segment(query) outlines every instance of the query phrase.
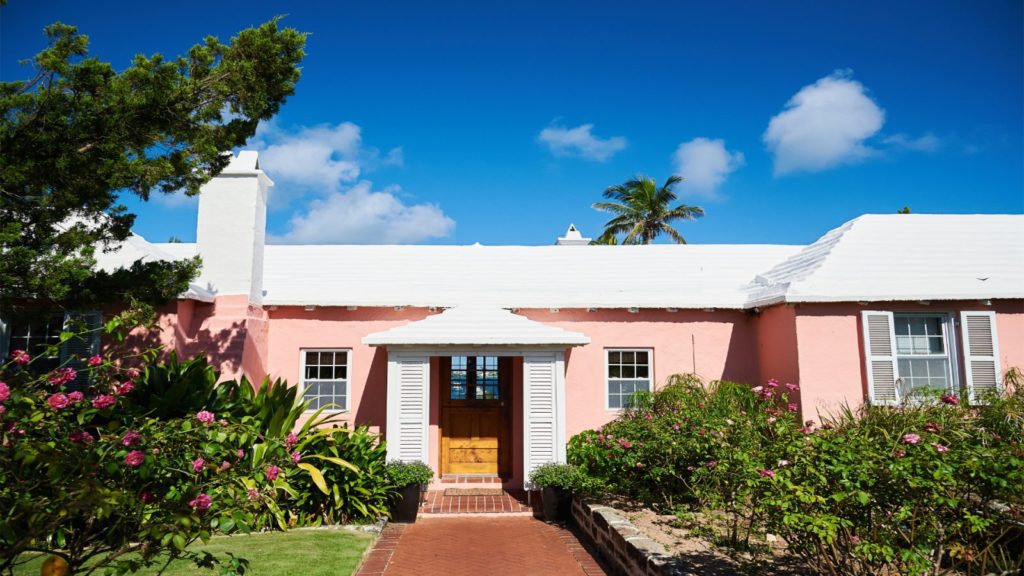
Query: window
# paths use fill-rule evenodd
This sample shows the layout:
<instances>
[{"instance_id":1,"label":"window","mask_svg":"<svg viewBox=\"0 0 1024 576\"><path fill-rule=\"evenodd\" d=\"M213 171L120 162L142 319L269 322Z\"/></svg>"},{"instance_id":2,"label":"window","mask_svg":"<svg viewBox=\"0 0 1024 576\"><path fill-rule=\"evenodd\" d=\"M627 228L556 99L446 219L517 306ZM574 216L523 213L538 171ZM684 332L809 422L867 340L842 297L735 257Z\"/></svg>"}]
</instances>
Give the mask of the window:
<instances>
[{"instance_id":1,"label":"window","mask_svg":"<svg viewBox=\"0 0 1024 576\"><path fill-rule=\"evenodd\" d=\"M635 392L651 390L651 351L647 349L610 349L606 351L607 357L607 409L619 409L629 407Z\"/></svg>"},{"instance_id":2,"label":"window","mask_svg":"<svg viewBox=\"0 0 1024 576\"><path fill-rule=\"evenodd\" d=\"M342 349L302 350L302 372L303 400L309 402L308 410L316 410L322 407L335 410L347 410L350 350Z\"/></svg>"},{"instance_id":3,"label":"window","mask_svg":"<svg viewBox=\"0 0 1024 576\"><path fill-rule=\"evenodd\" d=\"M35 311L14 315L0 320L0 359L6 360L12 350L26 350L33 359L30 368L34 373L45 373L64 365L78 370L77 378L67 386L71 389L83 389L89 385L89 371L83 369L85 359L100 352L100 330L103 315L97 311L82 312L78 311ZM63 331L73 332L80 335L61 343L60 336Z\"/></svg>"},{"instance_id":4,"label":"window","mask_svg":"<svg viewBox=\"0 0 1024 576\"><path fill-rule=\"evenodd\" d=\"M453 356L451 360L450 381L450 400L500 400L499 358L495 356Z\"/></svg>"},{"instance_id":5,"label":"window","mask_svg":"<svg viewBox=\"0 0 1024 576\"><path fill-rule=\"evenodd\" d=\"M938 391L943 392L955 390L953 375L952 355L950 351L952 330L950 317L945 314L893 314L898 376L902 384L899 391L902 398L928 391Z\"/></svg>"},{"instance_id":6,"label":"window","mask_svg":"<svg viewBox=\"0 0 1024 576\"><path fill-rule=\"evenodd\" d=\"M49 348L60 343L60 335L64 328L65 318L63 311L58 313L43 313L31 315L26 315L12 318L9 327L8 352L4 354L5 361L9 351L18 350L25 350L35 360L32 365L33 371L46 372L59 367L60 363L59 350Z\"/></svg>"}]
</instances>

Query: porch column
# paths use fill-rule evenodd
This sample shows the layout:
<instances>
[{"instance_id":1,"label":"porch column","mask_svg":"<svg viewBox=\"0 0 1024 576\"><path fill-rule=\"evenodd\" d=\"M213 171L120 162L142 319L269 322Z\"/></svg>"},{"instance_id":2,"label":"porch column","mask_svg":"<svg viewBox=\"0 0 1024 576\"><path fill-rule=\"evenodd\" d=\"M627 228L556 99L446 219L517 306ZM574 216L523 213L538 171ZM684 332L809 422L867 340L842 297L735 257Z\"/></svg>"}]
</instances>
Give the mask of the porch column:
<instances>
[{"instance_id":1,"label":"porch column","mask_svg":"<svg viewBox=\"0 0 1024 576\"><path fill-rule=\"evenodd\" d=\"M388 352L387 409L386 436L388 459L396 459L408 462L417 460L428 462L429 384L429 355L422 354Z\"/></svg>"},{"instance_id":2,"label":"porch column","mask_svg":"<svg viewBox=\"0 0 1024 576\"><path fill-rule=\"evenodd\" d=\"M565 375L564 352L540 352L525 354L523 364L523 373L524 431L523 435L524 453L523 457L524 481L529 486L529 476L533 470L541 464L566 461L565 415Z\"/></svg>"}]
</instances>

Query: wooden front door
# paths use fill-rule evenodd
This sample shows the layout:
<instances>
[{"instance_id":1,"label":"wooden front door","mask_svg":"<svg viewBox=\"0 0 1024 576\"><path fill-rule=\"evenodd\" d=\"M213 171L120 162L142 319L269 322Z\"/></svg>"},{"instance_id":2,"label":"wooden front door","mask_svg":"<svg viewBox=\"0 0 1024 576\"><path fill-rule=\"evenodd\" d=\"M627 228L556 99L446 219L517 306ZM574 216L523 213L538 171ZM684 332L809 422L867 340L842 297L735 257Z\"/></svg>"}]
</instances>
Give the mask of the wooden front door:
<instances>
[{"instance_id":1,"label":"wooden front door","mask_svg":"<svg viewBox=\"0 0 1024 576\"><path fill-rule=\"evenodd\" d=\"M456 356L442 358L440 363L441 403L441 442L440 453L442 474L508 475L510 471L510 403L511 358L488 356Z\"/></svg>"}]
</instances>

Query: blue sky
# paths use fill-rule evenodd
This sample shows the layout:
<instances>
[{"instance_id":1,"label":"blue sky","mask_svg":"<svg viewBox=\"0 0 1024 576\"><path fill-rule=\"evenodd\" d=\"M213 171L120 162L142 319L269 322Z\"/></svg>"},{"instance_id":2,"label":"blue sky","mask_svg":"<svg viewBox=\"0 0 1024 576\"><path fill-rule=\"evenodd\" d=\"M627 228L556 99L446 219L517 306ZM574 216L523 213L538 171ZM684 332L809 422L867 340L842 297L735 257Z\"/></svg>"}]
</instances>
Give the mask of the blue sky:
<instances>
[{"instance_id":1,"label":"blue sky","mask_svg":"<svg viewBox=\"0 0 1024 576\"><path fill-rule=\"evenodd\" d=\"M13 0L0 10L0 78L26 78L31 72L17 63L43 48L42 26L61 19L91 36L92 53L123 68L136 52L178 55L210 33L225 39L241 29L287 12L285 24L311 33L297 93L250 144L263 152L263 166L276 181L267 228L277 241L549 244L572 222L595 237L608 216L590 208L606 187L643 172L660 180L676 172L688 179L677 189L682 201L706 208L706 218L679 226L688 241L706 243L806 243L861 213L891 213L908 204L917 213L1019 213L1024 211L1024 14L1020 1L822 2L257 2L93 2ZM140 215L135 230L152 241L195 237L195 201L173 198L130 206Z\"/></svg>"}]
</instances>

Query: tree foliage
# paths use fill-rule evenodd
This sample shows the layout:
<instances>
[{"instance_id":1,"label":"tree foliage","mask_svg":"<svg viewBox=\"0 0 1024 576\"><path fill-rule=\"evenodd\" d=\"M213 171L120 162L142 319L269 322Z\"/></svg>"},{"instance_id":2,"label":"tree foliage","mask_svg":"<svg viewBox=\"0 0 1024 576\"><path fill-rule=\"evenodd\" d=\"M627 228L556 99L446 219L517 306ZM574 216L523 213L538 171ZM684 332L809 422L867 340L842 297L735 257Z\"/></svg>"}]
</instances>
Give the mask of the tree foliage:
<instances>
[{"instance_id":1,"label":"tree foliage","mask_svg":"<svg viewBox=\"0 0 1024 576\"><path fill-rule=\"evenodd\" d=\"M50 44L30 61L35 71L28 80L0 83L0 288L0 306L26 299L52 302L117 300L132 297L153 301L167 299L182 291L198 269L197 261L151 263L104 276L94 270L95 249L109 249L129 236L134 217L120 201L128 193L147 201L152 193L198 193L202 185L225 168L229 158L222 153L242 145L254 134L259 121L272 117L296 88L306 35L290 28L280 28L276 19L255 28L243 30L226 44L211 36L179 58L137 55L128 68L118 72L111 64L88 56L88 38L69 25L58 22L45 28Z\"/></svg>"},{"instance_id":2,"label":"tree foliage","mask_svg":"<svg viewBox=\"0 0 1024 576\"><path fill-rule=\"evenodd\" d=\"M678 199L673 189L683 179L678 176L670 176L660 188L654 179L646 176L638 176L622 184L613 186L606 189L602 195L613 202L599 202L592 205L595 209L611 213L615 216L605 224L605 229L602 235L602 244L615 244L611 240L621 234L625 234L622 244L648 244L662 234L669 236L676 243L685 244L687 240L670 224L677 220L694 220L704 215L703 208L681 204L674 207L670 205Z\"/></svg>"}]
</instances>

